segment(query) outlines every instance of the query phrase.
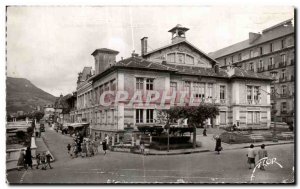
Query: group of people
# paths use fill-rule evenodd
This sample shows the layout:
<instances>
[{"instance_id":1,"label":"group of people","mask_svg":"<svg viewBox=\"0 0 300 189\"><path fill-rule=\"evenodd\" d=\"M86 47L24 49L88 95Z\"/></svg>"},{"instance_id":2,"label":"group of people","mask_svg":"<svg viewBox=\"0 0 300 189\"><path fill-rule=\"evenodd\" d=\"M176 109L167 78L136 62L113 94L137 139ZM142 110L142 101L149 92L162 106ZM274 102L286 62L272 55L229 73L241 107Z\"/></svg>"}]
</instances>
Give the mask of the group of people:
<instances>
[{"instance_id":1,"label":"group of people","mask_svg":"<svg viewBox=\"0 0 300 189\"><path fill-rule=\"evenodd\" d=\"M17 169L20 171L23 167L26 171L29 167L32 169L33 169L33 163L32 159L35 157L32 156L30 147L26 147L28 148L25 151L23 150L20 151L19 160L18 158ZM39 169L40 164L42 166L42 170L46 170L48 166L50 169L54 168L50 165L52 157L49 151L46 152L41 153L43 154L38 153L36 156L36 169Z\"/></svg>"},{"instance_id":2,"label":"group of people","mask_svg":"<svg viewBox=\"0 0 300 189\"><path fill-rule=\"evenodd\" d=\"M254 146L255 145L251 144L249 149L248 150L247 155L248 161L247 161L249 165L249 169L252 169L252 164L254 169L255 165L255 157L258 156L258 160L262 160L264 158L268 157L268 154L264 144L262 144L260 149L257 152L254 148ZM262 170L265 170L264 165L265 164L260 164L259 168Z\"/></svg>"},{"instance_id":3,"label":"group of people","mask_svg":"<svg viewBox=\"0 0 300 189\"><path fill-rule=\"evenodd\" d=\"M106 140L101 141L96 139L94 140L85 140L77 138L76 139L75 137L74 142L72 145L70 144L67 145L68 155L69 153L71 157L76 158L79 156L83 157L82 158L86 157L90 157L96 155L101 149L101 145L104 152L104 155L106 155L107 148L107 144Z\"/></svg>"}]
</instances>

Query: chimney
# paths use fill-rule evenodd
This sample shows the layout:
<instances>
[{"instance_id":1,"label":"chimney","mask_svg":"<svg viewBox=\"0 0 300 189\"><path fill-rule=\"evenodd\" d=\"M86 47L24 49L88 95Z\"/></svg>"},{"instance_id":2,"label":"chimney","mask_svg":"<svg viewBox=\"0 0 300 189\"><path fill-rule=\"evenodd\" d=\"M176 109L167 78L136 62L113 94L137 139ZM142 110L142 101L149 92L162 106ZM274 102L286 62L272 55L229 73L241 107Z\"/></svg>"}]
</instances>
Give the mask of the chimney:
<instances>
[{"instance_id":1,"label":"chimney","mask_svg":"<svg viewBox=\"0 0 300 189\"><path fill-rule=\"evenodd\" d=\"M144 56L147 52L147 41L148 37L143 37L141 40L141 55Z\"/></svg>"},{"instance_id":2,"label":"chimney","mask_svg":"<svg viewBox=\"0 0 300 189\"><path fill-rule=\"evenodd\" d=\"M249 43L251 44L257 39L261 36L261 35L262 34L258 33L249 32Z\"/></svg>"},{"instance_id":3,"label":"chimney","mask_svg":"<svg viewBox=\"0 0 300 189\"><path fill-rule=\"evenodd\" d=\"M102 49L97 49L90 55L93 55L95 59L95 75L96 75L103 72L105 70L110 67L110 65L114 64L115 61L116 63L116 57L119 52L117 51L105 48L100 48Z\"/></svg>"}]
</instances>

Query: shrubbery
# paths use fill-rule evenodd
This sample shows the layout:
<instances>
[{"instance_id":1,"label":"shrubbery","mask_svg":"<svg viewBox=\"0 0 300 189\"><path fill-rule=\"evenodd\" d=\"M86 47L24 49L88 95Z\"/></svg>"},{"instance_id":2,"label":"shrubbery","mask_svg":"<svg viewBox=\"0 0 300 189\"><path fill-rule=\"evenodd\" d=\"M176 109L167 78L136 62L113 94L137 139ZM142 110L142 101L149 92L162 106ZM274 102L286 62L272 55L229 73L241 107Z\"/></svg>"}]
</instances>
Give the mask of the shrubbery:
<instances>
[{"instance_id":1,"label":"shrubbery","mask_svg":"<svg viewBox=\"0 0 300 189\"><path fill-rule=\"evenodd\" d=\"M189 143L190 137L188 136L170 136L169 139L169 143L172 144L180 144ZM158 143L167 144L168 142L168 137L166 136L153 136L152 139L153 141Z\"/></svg>"}]
</instances>

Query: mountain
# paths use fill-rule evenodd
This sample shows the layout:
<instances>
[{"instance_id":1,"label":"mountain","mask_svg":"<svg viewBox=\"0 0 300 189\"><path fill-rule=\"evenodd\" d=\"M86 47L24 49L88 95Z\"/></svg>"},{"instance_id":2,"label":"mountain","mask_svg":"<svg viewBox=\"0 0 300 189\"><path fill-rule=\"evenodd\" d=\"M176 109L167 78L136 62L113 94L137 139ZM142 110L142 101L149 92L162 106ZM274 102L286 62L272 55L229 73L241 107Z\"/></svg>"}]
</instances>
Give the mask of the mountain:
<instances>
[{"instance_id":1,"label":"mountain","mask_svg":"<svg viewBox=\"0 0 300 189\"><path fill-rule=\"evenodd\" d=\"M53 104L55 101L56 97L40 89L34 85L28 80L23 78L17 78L7 77L6 84L6 95L7 93L6 100L6 109L8 113L11 113L23 110L22 111L26 112L34 110L38 105L42 107L47 104Z\"/></svg>"}]
</instances>

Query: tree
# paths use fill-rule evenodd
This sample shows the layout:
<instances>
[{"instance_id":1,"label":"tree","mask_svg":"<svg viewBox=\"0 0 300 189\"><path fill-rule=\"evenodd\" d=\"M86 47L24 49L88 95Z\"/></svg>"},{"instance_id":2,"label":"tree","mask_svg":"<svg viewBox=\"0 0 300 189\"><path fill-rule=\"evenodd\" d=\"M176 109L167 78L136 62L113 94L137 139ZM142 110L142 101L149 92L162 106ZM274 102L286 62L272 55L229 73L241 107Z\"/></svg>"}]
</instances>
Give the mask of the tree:
<instances>
[{"instance_id":1,"label":"tree","mask_svg":"<svg viewBox=\"0 0 300 189\"><path fill-rule=\"evenodd\" d=\"M200 124L201 124L209 118L215 118L218 114L219 116L219 108L214 104L206 103L202 103L198 106L180 106L172 107L169 109L164 111L166 115L167 121L167 123L172 121L173 120L184 119L188 119L188 125L193 128L193 148L196 148L196 127Z\"/></svg>"}]
</instances>

